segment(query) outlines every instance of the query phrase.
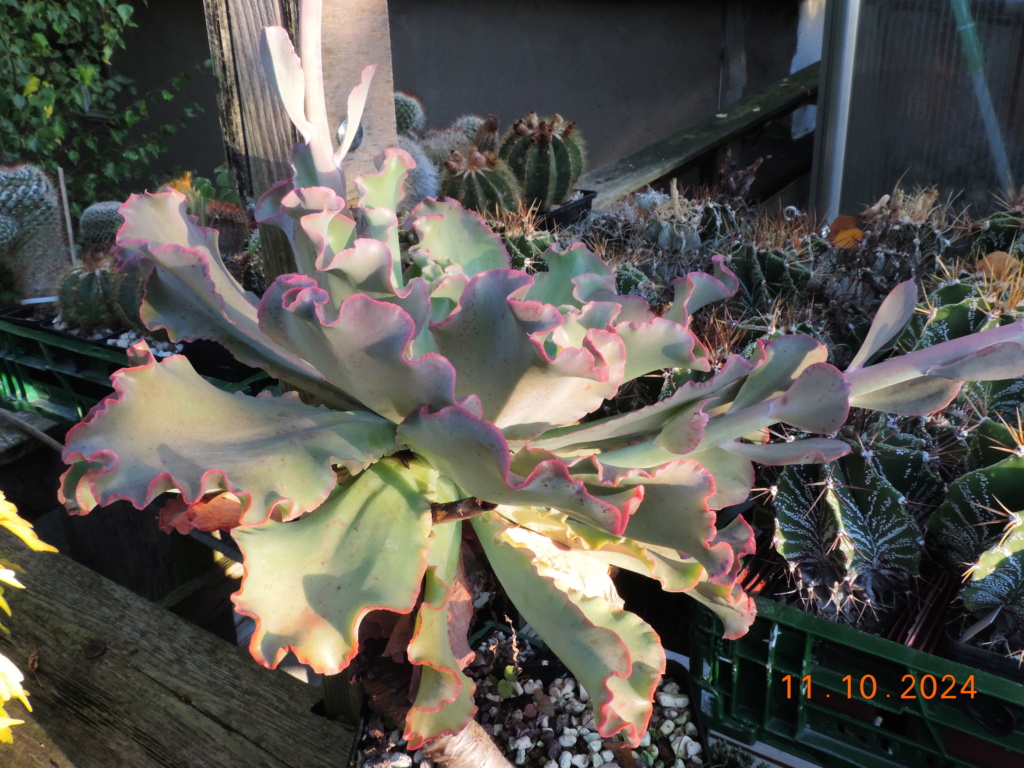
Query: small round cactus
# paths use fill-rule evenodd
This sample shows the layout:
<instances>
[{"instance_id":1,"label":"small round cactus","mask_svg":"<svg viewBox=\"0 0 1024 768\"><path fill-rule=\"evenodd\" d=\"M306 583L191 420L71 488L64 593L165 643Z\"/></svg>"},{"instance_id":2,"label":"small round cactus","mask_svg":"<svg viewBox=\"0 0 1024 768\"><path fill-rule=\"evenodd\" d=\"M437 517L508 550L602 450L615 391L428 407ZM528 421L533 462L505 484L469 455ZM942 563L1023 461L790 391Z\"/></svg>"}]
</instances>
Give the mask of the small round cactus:
<instances>
[{"instance_id":1,"label":"small round cactus","mask_svg":"<svg viewBox=\"0 0 1024 768\"><path fill-rule=\"evenodd\" d=\"M458 117L452 122L451 127L461 132L467 140L472 140L485 122L485 118L476 114L466 114Z\"/></svg>"},{"instance_id":2,"label":"small round cactus","mask_svg":"<svg viewBox=\"0 0 1024 768\"><path fill-rule=\"evenodd\" d=\"M398 135L418 133L424 129L426 124L425 110L421 101L414 95L401 91L395 91L394 98L396 117L396 127Z\"/></svg>"},{"instance_id":3,"label":"small round cactus","mask_svg":"<svg viewBox=\"0 0 1024 768\"><path fill-rule=\"evenodd\" d=\"M545 211L564 202L572 192L582 171L584 159L584 145L574 122L566 122L558 113L546 119L539 119L536 113L530 113L527 117L516 122L504 137L498 155L507 162L520 183L525 202Z\"/></svg>"},{"instance_id":4,"label":"small round cactus","mask_svg":"<svg viewBox=\"0 0 1024 768\"><path fill-rule=\"evenodd\" d=\"M86 208L81 215L79 222L78 240L83 246L108 248L114 244L117 233L124 221L119 211L121 203L116 201L96 202Z\"/></svg>"},{"instance_id":5,"label":"small round cactus","mask_svg":"<svg viewBox=\"0 0 1024 768\"><path fill-rule=\"evenodd\" d=\"M494 215L502 211L515 209L519 202L518 186L514 175L507 165L490 152L481 152L473 146L466 155L456 151L452 153L452 158L444 164L444 174L441 186L441 194L459 201L464 207L483 213Z\"/></svg>"}]
</instances>

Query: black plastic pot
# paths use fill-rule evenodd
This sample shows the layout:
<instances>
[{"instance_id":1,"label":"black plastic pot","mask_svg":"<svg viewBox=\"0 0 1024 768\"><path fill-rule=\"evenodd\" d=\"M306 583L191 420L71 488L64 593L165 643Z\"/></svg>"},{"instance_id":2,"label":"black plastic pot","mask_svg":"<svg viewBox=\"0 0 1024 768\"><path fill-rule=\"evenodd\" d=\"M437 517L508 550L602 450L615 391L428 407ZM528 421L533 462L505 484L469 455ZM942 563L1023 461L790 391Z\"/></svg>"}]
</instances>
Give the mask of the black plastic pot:
<instances>
[{"instance_id":1,"label":"black plastic pot","mask_svg":"<svg viewBox=\"0 0 1024 768\"><path fill-rule=\"evenodd\" d=\"M580 197L562 205L540 214L538 224L542 229L551 230L557 227L568 227L584 219L591 213L596 195L596 191L579 190Z\"/></svg>"}]
</instances>

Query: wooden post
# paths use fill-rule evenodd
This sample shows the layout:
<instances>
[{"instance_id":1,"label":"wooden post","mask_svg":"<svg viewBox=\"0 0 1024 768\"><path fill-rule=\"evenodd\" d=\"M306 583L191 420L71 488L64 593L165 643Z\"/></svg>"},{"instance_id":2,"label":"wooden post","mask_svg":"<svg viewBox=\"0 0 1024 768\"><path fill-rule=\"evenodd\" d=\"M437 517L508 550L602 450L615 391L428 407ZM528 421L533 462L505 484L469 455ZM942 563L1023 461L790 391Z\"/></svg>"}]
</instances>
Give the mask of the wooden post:
<instances>
[{"instance_id":1,"label":"wooden post","mask_svg":"<svg viewBox=\"0 0 1024 768\"><path fill-rule=\"evenodd\" d=\"M265 81L258 51L259 30L265 26L282 26L290 30L295 41L297 0L204 0L208 35L218 88L218 106L228 162L242 196L257 199L274 183L290 175L289 152L297 136L278 99ZM348 93L358 82L362 67L372 63L379 64L363 118L365 138L361 147L350 156L346 166L350 197L355 191L352 181L356 175L372 170L372 160L382 149L396 145L396 138L387 0L324 0L322 40L326 99L332 127L339 125L345 114ZM268 279L296 269L288 245L275 227L261 227L264 266Z\"/></svg>"}]
</instances>

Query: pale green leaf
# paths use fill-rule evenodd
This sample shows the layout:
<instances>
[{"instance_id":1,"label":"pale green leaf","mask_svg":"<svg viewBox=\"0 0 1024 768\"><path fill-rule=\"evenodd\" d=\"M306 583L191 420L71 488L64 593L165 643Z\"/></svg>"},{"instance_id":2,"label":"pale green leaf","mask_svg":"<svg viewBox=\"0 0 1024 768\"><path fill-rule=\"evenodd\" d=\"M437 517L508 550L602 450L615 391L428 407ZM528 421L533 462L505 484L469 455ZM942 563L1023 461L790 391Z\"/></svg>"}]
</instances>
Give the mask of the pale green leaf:
<instances>
[{"instance_id":1,"label":"pale green leaf","mask_svg":"<svg viewBox=\"0 0 1024 768\"><path fill-rule=\"evenodd\" d=\"M346 667L357 651L359 623L369 611L383 609L405 614L415 608L427 562L431 524L430 505L438 475L417 462L407 469L394 460L376 463L353 480L335 490L320 508L295 521L234 529L232 533L244 556L245 575L241 590L233 598L238 611L257 619L249 650L257 661L275 667L289 651L322 674L336 674Z\"/></svg>"},{"instance_id":2,"label":"pale green leaf","mask_svg":"<svg viewBox=\"0 0 1024 768\"><path fill-rule=\"evenodd\" d=\"M200 377L183 356L173 356L158 364L152 360L114 374L115 397L108 399L67 436L65 461L87 465L79 472L69 471L64 494L87 510L90 500L105 504L115 498L126 498L140 509L165 491L180 490L186 503L192 503L208 493L230 491L243 499L244 523L259 524L276 509L287 519L319 507L334 486L336 464L355 474L396 448L393 425L367 412L341 412L303 404L296 395L251 397L224 392ZM153 403L165 403L174 410L163 418L154 418Z\"/></svg>"}]
</instances>

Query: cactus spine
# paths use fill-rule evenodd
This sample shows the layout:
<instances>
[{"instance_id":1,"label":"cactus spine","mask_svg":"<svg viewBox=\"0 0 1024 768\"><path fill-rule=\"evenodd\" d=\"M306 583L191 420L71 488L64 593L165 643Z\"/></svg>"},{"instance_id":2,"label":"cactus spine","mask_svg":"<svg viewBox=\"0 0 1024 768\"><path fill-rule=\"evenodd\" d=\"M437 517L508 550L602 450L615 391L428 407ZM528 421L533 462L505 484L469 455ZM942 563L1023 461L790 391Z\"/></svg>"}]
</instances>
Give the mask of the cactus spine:
<instances>
[{"instance_id":1,"label":"cactus spine","mask_svg":"<svg viewBox=\"0 0 1024 768\"><path fill-rule=\"evenodd\" d=\"M527 117L516 122L503 139L499 152L500 157L507 162L520 183L524 201L545 211L564 202L571 193L582 171L584 158L584 146L575 123L565 121L558 113L545 120L539 119L536 113L530 113Z\"/></svg>"}]
</instances>

